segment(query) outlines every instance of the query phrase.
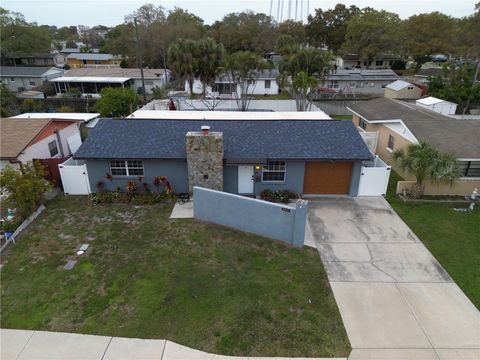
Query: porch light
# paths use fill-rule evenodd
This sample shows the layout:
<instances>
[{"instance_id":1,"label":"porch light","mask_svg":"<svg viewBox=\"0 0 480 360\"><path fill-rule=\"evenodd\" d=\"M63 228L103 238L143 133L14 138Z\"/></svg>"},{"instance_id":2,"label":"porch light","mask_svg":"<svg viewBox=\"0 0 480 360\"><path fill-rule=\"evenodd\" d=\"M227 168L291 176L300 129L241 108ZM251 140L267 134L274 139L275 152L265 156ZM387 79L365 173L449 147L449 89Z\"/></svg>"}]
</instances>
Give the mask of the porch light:
<instances>
[{"instance_id":1,"label":"porch light","mask_svg":"<svg viewBox=\"0 0 480 360\"><path fill-rule=\"evenodd\" d=\"M255 170L259 171L261 168L261 166L259 165L255 165Z\"/></svg>"}]
</instances>

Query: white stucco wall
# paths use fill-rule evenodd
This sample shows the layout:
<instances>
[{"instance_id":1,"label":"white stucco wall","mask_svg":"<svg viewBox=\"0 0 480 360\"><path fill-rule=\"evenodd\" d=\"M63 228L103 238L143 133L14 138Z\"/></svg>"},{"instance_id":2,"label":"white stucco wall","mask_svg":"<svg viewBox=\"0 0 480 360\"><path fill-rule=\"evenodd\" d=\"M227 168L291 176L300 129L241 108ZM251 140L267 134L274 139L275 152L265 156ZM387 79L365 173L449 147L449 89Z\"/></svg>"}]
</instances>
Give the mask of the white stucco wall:
<instances>
[{"instance_id":1,"label":"white stucco wall","mask_svg":"<svg viewBox=\"0 0 480 360\"><path fill-rule=\"evenodd\" d=\"M250 85L248 91L248 95L277 95L279 90L278 82L274 79L270 79L270 88L265 88L265 79L258 79L255 85ZM202 94L203 90L202 84L199 79L195 79L193 85L193 94ZM207 96L218 96L218 92L212 92L212 88L208 85L206 91ZM185 90L188 94L190 92L189 85L188 81L185 81ZM237 85L237 94L240 94L240 85Z\"/></svg>"},{"instance_id":2,"label":"white stucco wall","mask_svg":"<svg viewBox=\"0 0 480 360\"><path fill-rule=\"evenodd\" d=\"M416 105L420 106L444 115L451 115L455 114L457 106L456 104L447 101L443 101L441 102L429 105L425 105L421 103L417 102L416 101Z\"/></svg>"},{"instance_id":3,"label":"white stucco wall","mask_svg":"<svg viewBox=\"0 0 480 360\"><path fill-rule=\"evenodd\" d=\"M51 158L50 153L48 146L48 143L55 140L57 142L57 146L59 153L53 158L61 157L61 152L60 147L57 141L55 133L46 138L26 148L17 159L23 163L30 161L34 159L44 159ZM67 142L67 138L79 132L78 127L76 123L71 123L73 124L59 131L60 138L64 156L70 155L70 151Z\"/></svg>"}]
</instances>

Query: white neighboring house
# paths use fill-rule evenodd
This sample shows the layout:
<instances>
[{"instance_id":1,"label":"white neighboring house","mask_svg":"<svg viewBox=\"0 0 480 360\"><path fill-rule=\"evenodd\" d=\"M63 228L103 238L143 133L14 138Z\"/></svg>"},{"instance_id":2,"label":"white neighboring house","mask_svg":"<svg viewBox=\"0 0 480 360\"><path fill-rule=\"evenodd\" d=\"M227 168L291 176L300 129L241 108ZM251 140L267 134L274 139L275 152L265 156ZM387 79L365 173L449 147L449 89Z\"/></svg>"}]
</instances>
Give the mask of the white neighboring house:
<instances>
[{"instance_id":1,"label":"white neighboring house","mask_svg":"<svg viewBox=\"0 0 480 360\"><path fill-rule=\"evenodd\" d=\"M422 94L422 90L418 87L408 82L402 80L398 80L390 84L385 87L384 96L391 99L419 99Z\"/></svg>"},{"instance_id":2,"label":"white neighboring house","mask_svg":"<svg viewBox=\"0 0 480 360\"><path fill-rule=\"evenodd\" d=\"M11 117L13 119L43 119L48 118L53 119L72 120L76 120L80 122L84 122L87 123L87 127L94 127L100 117L100 113L25 113Z\"/></svg>"},{"instance_id":3,"label":"white neighboring house","mask_svg":"<svg viewBox=\"0 0 480 360\"><path fill-rule=\"evenodd\" d=\"M141 69L136 68L104 67L87 67L72 69L66 72L64 77L53 80L57 95L69 92L71 88L77 88L82 94L82 96L99 97L100 90L104 87L130 87L140 94L142 93ZM172 77L170 70L160 69L144 69L144 74L145 90L146 94L152 94L155 87L159 88L164 86L169 82Z\"/></svg>"},{"instance_id":4,"label":"white neighboring house","mask_svg":"<svg viewBox=\"0 0 480 360\"><path fill-rule=\"evenodd\" d=\"M277 80L279 73L277 69L261 70L256 81L249 82L248 91L248 95L277 95L279 92L279 86ZM241 86L233 80L230 76L225 75L221 75L216 78L214 85L206 87L206 96L209 97L230 99L240 97L241 91ZM193 94L203 94L203 86L199 79L195 79L193 85ZM190 93L189 83L185 80L185 92Z\"/></svg>"},{"instance_id":5,"label":"white neighboring house","mask_svg":"<svg viewBox=\"0 0 480 360\"><path fill-rule=\"evenodd\" d=\"M451 102L437 98L433 97L425 97L427 98L420 99L416 101L416 105L417 105L444 115L454 115L456 111L457 105L456 103Z\"/></svg>"},{"instance_id":6,"label":"white neighboring house","mask_svg":"<svg viewBox=\"0 0 480 360\"><path fill-rule=\"evenodd\" d=\"M79 128L77 120L58 119L24 119L2 118L0 123L1 127L1 141L0 168L2 169L7 165L18 167L20 163L25 163L34 159L62 158L73 154L81 144Z\"/></svg>"},{"instance_id":7,"label":"white neighboring house","mask_svg":"<svg viewBox=\"0 0 480 360\"><path fill-rule=\"evenodd\" d=\"M53 67L24 67L2 66L0 69L0 82L9 90L13 92L21 92L35 88L43 84L52 79L62 76L65 70Z\"/></svg>"}]
</instances>

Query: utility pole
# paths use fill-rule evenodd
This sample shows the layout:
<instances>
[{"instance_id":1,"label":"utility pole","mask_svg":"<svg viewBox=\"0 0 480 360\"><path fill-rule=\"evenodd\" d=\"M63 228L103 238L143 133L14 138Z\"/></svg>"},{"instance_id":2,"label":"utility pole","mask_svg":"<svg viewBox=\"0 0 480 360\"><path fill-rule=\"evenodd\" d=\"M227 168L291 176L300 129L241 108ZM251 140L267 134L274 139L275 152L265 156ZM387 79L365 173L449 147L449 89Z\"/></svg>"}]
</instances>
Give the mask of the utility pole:
<instances>
[{"instance_id":1,"label":"utility pole","mask_svg":"<svg viewBox=\"0 0 480 360\"><path fill-rule=\"evenodd\" d=\"M136 38L137 61L137 63L140 69L141 74L142 86L142 91L144 104L147 102L146 99L145 84L143 68L143 61L141 53L139 47L139 39L137 23L137 19L135 18L134 17L134 22Z\"/></svg>"},{"instance_id":2,"label":"utility pole","mask_svg":"<svg viewBox=\"0 0 480 360\"><path fill-rule=\"evenodd\" d=\"M480 59L477 59L477 65L473 80L471 90L469 94L466 106L465 105L463 112L463 114L464 116L467 110L470 105L471 97L474 87L477 81L478 75L480 68Z\"/></svg>"}]
</instances>

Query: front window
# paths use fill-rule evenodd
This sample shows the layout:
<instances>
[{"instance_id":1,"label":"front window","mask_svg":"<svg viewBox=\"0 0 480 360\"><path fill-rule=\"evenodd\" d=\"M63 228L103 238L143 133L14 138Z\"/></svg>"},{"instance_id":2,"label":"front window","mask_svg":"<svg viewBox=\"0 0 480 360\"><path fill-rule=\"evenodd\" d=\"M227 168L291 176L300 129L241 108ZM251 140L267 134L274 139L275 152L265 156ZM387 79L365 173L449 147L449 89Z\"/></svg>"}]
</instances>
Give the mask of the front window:
<instances>
[{"instance_id":1,"label":"front window","mask_svg":"<svg viewBox=\"0 0 480 360\"><path fill-rule=\"evenodd\" d=\"M58 150L56 141L54 140L50 142L49 141L48 146L51 158L57 155L58 154Z\"/></svg>"},{"instance_id":2,"label":"front window","mask_svg":"<svg viewBox=\"0 0 480 360\"><path fill-rule=\"evenodd\" d=\"M383 60L377 60L376 62L376 66L383 66Z\"/></svg>"},{"instance_id":3,"label":"front window","mask_svg":"<svg viewBox=\"0 0 480 360\"><path fill-rule=\"evenodd\" d=\"M262 169L262 182L285 182L286 169L286 165L285 161L268 161L267 165L264 165Z\"/></svg>"},{"instance_id":4,"label":"front window","mask_svg":"<svg viewBox=\"0 0 480 360\"><path fill-rule=\"evenodd\" d=\"M395 138L391 135L389 135L387 148L391 150L395 149L394 148Z\"/></svg>"},{"instance_id":5,"label":"front window","mask_svg":"<svg viewBox=\"0 0 480 360\"><path fill-rule=\"evenodd\" d=\"M271 80L265 80L265 87L266 89L271 87Z\"/></svg>"},{"instance_id":6,"label":"front window","mask_svg":"<svg viewBox=\"0 0 480 360\"><path fill-rule=\"evenodd\" d=\"M35 81L31 81L30 79L29 84L31 86L35 86L36 85Z\"/></svg>"},{"instance_id":7,"label":"front window","mask_svg":"<svg viewBox=\"0 0 480 360\"><path fill-rule=\"evenodd\" d=\"M459 168L461 176L462 177L471 177L480 178L480 161L458 161Z\"/></svg>"},{"instance_id":8,"label":"front window","mask_svg":"<svg viewBox=\"0 0 480 360\"><path fill-rule=\"evenodd\" d=\"M112 176L143 176L144 174L143 162L138 160L111 160L109 163L110 167L110 171Z\"/></svg>"}]
</instances>

